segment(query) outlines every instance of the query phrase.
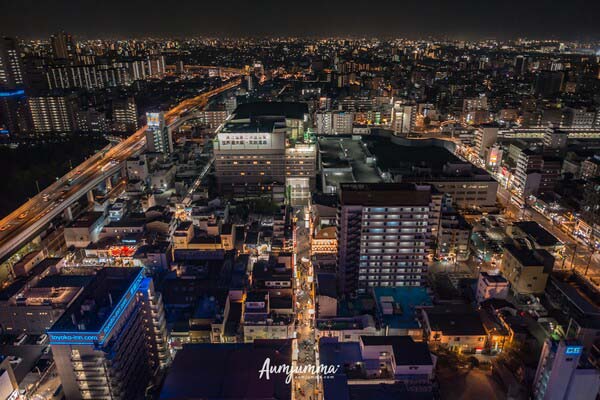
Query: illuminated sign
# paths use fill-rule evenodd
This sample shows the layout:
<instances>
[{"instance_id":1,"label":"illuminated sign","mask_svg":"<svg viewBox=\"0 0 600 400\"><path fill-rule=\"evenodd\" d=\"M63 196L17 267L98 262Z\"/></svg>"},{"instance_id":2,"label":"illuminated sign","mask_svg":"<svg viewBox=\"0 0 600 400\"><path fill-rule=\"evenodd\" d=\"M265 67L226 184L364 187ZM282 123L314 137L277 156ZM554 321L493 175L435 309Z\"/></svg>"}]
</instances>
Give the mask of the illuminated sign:
<instances>
[{"instance_id":1,"label":"illuminated sign","mask_svg":"<svg viewBox=\"0 0 600 400\"><path fill-rule=\"evenodd\" d=\"M135 253L137 249L135 246L111 246L109 249L109 255L112 257L132 257Z\"/></svg>"},{"instance_id":2,"label":"illuminated sign","mask_svg":"<svg viewBox=\"0 0 600 400\"><path fill-rule=\"evenodd\" d=\"M0 97L10 97L24 95L24 90L15 90L13 91L1 91L0 93Z\"/></svg>"},{"instance_id":3,"label":"illuminated sign","mask_svg":"<svg viewBox=\"0 0 600 400\"><path fill-rule=\"evenodd\" d=\"M98 332L81 332L77 331L65 332L56 332L48 331L51 346L52 345L92 345L97 343L100 346L104 344L112 330L134 298L144 278L143 271L141 269L127 291L111 312L109 316Z\"/></svg>"},{"instance_id":4,"label":"illuminated sign","mask_svg":"<svg viewBox=\"0 0 600 400\"><path fill-rule=\"evenodd\" d=\"M164 124L164 119L162 113L148 112L146 115L148 128L153 129L161 129L161 128Z\"/></svg>"},{"instance_id":5,"label":"illuminated sign","mask_svg":"<svg viewBox=\"0 0 600 400\"><path fill-rule=\"evenodd\" d=\"M577 355L581 354L582 350L582 346L568 346L565 351L565 354L568 355Z\"/></svg>"}]
</instances>

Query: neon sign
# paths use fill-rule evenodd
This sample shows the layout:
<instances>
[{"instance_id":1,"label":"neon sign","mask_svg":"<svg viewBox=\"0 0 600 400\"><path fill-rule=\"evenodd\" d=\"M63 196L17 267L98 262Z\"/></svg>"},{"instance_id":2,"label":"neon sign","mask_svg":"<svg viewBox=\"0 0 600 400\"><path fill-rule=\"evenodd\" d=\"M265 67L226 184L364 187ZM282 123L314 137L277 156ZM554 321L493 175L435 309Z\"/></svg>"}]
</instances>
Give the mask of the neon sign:
<instances>
[{"instance_id":1,"label":"neon sign","mask_svg":"<svg viewBox=\"0 0 600 400\"><path fill-rule=\"evenodd\" d=\"M109 316L98 332L81 332L77 331L57 332L48 331L51 346L52 345L92 345L97 344L101 346L105 343L110 333L134 298L136 293L139 289L144 277L142 268L127 291L111 312Z\"/></svg>"},{"instance_id":2,"label":"neon sign","mask_svg":"<svg viewBox=\"0 0 600 400\"><path fill-rule=\"evenodd\" d=\"M581 354L582 350L582 346L568 346L567 348L566 346L565 354L568 355L577 355Z\"/></svg>"}]
</instances>

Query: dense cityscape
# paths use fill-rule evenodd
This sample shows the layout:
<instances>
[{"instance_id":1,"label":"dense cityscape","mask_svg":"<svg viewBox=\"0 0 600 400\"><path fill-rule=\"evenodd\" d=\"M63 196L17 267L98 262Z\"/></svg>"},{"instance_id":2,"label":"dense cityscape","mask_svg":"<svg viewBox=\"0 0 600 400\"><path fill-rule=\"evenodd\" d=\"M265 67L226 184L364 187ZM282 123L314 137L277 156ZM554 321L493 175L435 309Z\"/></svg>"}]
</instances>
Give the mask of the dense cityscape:
<instances>
[{"instance_id":1,"label":"dense cityscape","mask_svg":"<svg viewBox=\"0 0 600 400\"><path fill-rule=\"evenodd\" d=\"M0 212L0 399L296 399L300 400L475 399L595 400L600 397L600 41L527 39L495 40L270 37L229 39L212 37L91 39L59 30L50 36L35 39L5 36L0 39L0 164L5 172Z\"/></svg>"}]
</instances>

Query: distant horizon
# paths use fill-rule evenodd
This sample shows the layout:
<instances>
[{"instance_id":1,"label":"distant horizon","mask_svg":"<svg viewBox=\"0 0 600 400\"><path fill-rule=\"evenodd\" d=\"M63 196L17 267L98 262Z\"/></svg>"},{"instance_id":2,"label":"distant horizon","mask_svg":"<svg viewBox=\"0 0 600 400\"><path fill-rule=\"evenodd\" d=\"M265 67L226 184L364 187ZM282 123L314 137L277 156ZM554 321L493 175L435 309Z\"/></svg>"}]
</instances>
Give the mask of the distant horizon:
<instances>
[{"instance_id":1,"label":"distant horizon","mask_svg":"<svg viewBox=\"0 0 600 400\"><path fill-rule=\"evenodd\" d=\"M600 11L600 1L572 0L568 3L549 2L542 0L508 0L501 2L481 2L477 0L431 0L426 3L413 0L381 1L375 0L365 2L346 0L287 2L264 0L257 4L239 0L231 0L226 3L183 0L167 5L157 5L138 0L124 1L106 0L100 4L84 0L76 2L64 0L45 2L30 0L13 1L3 0L0 22L2 35L40 38L62 30L87 38L112 37L179 37L202 36L237 38L258 36L325 37L396 37L413 38L446 37L455 40L507 40L521 37L578 41L600 41L600 24L596 23Z\"/></svg>"},{"instance_id":2,"label":"distant horizon","mask_svg":"<svg viewBox=\"0 0 600 400\"><path fill-rule=\"evenodd\" d=\"M316 35L312 36L288 35L221 35L199 34L151 34L129 35L114 35L108 36L83 34L63 29L58 29L43 35L32 36L25 34L7 34L0 32L0 37L11 37L26 41L49 41L50 37L56 33L63 32L73 35L76 41L111 40L225 40L283 40L288 39L309 40L350 40L354 41L367 40L378 40L385 41L404 40L418 42L466 42L475 43L492 42L507 43L521 41L538 42L574 43L600 46L600 38L585 38L581 39L562 37L531 37L525 36L498 38L494 37L467 38L436 36L410 37L399 35Z\"/></svg>"}]
</instances>

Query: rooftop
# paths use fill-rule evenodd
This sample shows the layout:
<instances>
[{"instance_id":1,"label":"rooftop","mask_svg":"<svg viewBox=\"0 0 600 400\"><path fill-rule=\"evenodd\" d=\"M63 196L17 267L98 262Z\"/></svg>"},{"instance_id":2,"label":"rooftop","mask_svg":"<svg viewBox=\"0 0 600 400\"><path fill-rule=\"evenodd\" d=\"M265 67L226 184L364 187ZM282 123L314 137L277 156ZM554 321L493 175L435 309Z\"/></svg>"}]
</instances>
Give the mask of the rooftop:
<instances>
[{"instance_id":1,"label":"rooftop","mask_svg":"<svg viewBox=\"0 0 600 400\"><path fill-rule=\"evenodd\" d=\"M554 257L544 249L530 249L525 247L521 247L514 244L505 244L504 249L508 252L520 262L524 267L531 267L544 266L544 273L550 273L552 270L554 262Z\"/></svg>"},{"instance_id":2,"label":"rooftop","mask_svg":"<svg viewBox=\"0 0 600 400\"><path fill-rule=\"evenodd\" d=\"M255 102L251 103L239 104L233 113L235 119L243 119L260 116L282 116L289 119L304 119L304 114L308 114L308 106L306 103L292 102Z\"/></svg>"},{"instance_id":3,"label":"rooftop","mask_svg":"<svg viewBox=\"0 0 600 400\"><path fill-rule=\"evenodd\" d=\"M528 236L530 237L541 246L554 246L560 243L558 239L535 221L518 221L513 223L514 226L518 228Z\"/></svg>"},{"instance_id":4,"label":"rooftop","mask_svg":"<svg viewBox=\"0 0 600 400\"><path fill-rule=\"evenodd\" d=\"M375 287L373 292L379 308L380 317L383 323L391 328L401 329L419 328L419 324L416 319L416 307L428 307L432 306L432 302L431 298L428 294L426 288L422 287Z\"/></svg>"},{"instance_id":5,"label":"rooftop","mask_svg":"<svg viewBox=\"0 0 600 400\"><path fill-rule=\"evenodd\" d=\"M344 205L383 206L401 206L405 205L416 206L429 206L431 199L431 194L429 190L418 190L415 184L389 183L342 183L340 186L340 203Z\"/></svg>"},{"instance_id":6,"label":"rooftop","mask_svg":"<svg viewBox=\"0 0 600 400\"><path fill-rule=\"evenodd\" d=\"M485 336L486 332L483 326L480 315L473 309L469 306L464 306L437 306L426 310L427 317L432 331L441 331L444 335L457 336Z\"/></svg>"},{"instance_id":7,"label":"rooftop","mask_svg":"<svg viewBox=\"0 0 600 400\"><path fill-rule=\"evenodd\" d=\"M391 346L393 350L396 363L396 365L434 365L427 343L423 342L415 342L411 336L361 336L361 341L364 346Z\"/></svg>"},{"instance_id":8,"label":"rooftop","mask_svg":"<svg viewBox=\"0 0 600 400\"><path fill-rule=\"evenodd\" d=\"M135 294L139 285L143 279L143 268L118 268L109 267L99 270L90 283L53 326L48 332L57 336L66 333L91 333L97 336L97 340L102 341L107 336L118 319L119 311Z\"/></svg>"},{"instance_id":9,"label":"rooftop","mask_svg":"<svg viewBox=\"0 0 600 400\"><path fill-rule=\"evenodd\" d=\"M271 374L269 379L258 379L258 373L261 369L266 359L270 359L271 366L277 366L283 364L291 364L291 340L256 340L252 343L226 344L192 344L184 345L183 349L178 351L164 383L160 396L160 400L207 399L291 399L291 385L285 383L286 374Z\"/></svg>"}]
</instances>

